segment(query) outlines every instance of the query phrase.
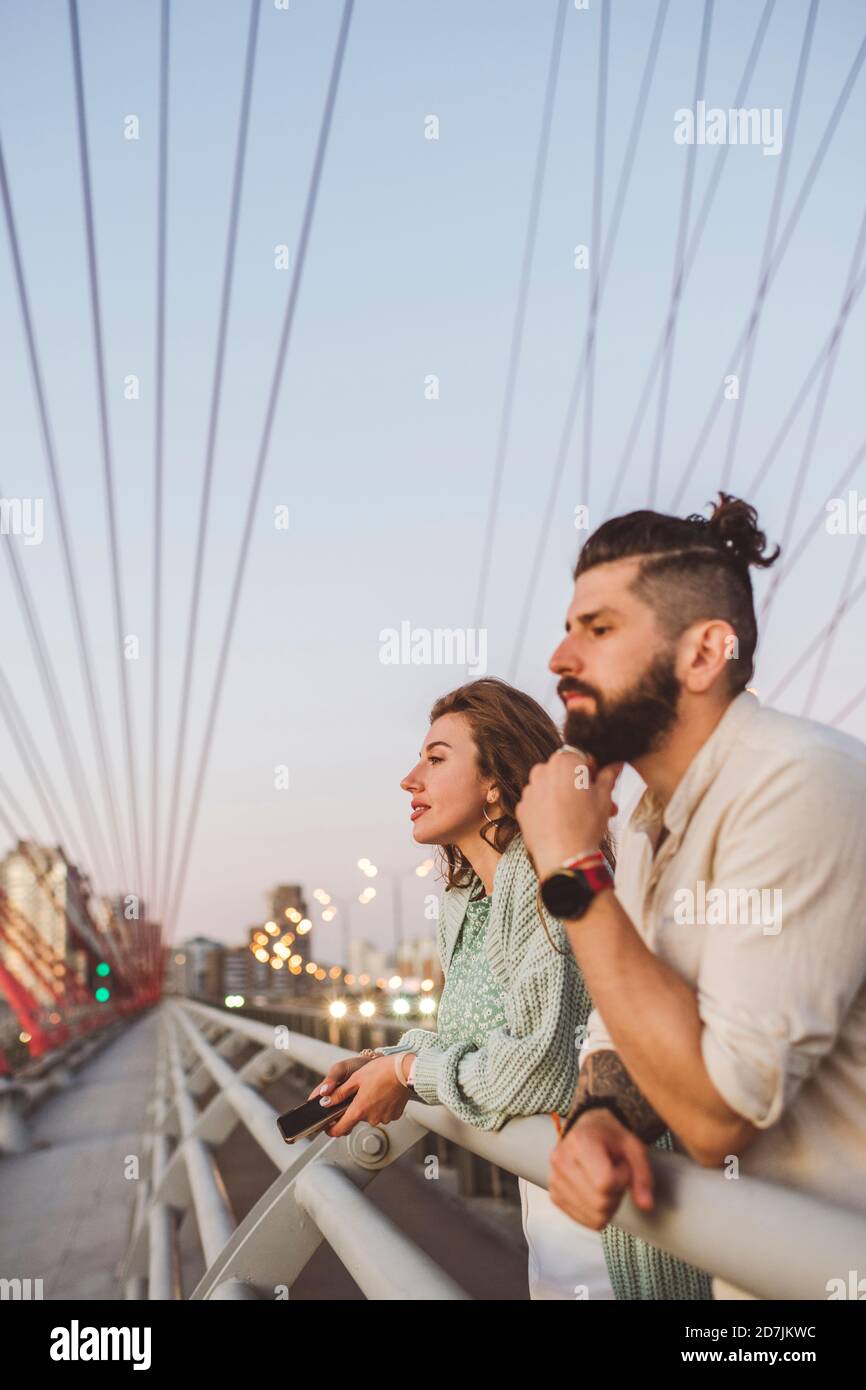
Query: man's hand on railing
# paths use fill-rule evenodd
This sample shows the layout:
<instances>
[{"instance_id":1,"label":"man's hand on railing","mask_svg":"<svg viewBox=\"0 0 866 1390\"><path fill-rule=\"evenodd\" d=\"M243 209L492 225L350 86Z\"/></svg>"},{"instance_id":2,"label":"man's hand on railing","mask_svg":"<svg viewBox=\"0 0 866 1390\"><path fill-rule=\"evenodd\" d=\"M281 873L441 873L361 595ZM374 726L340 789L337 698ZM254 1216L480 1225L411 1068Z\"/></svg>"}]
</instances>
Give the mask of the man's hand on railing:
<instances>
[{"instance_id":1,"label":"man's hand on railing","mask_svg":"<svg viewBox=\"0 0 866 1390\"><path fill-rule=\"evenodd\" d=\"M324 1131L332 1137L344 1137L362 1120L372 1125L385 1124L399 1118L413 1093L399 1082L394 1071L394 1054L381 1058L377 1058L358 1069L326 1098L332 1104L354 1095L351 1106ZM395 1054L403 1061L409 1054Z\"/></svg>"},{"instance_id":2,"label":"man's hand on railing","mask_svg":"<svg viewBox=\"0 0 866 1390\"><path fill-rule=\"evenodd\" d=\"M629 1190L637 1207L645 1212L653 1209L653 1175L644 1143L610 1112L602 1109L592 1109L581 1115L553 1150L550 1170L549 1193L551 1200L577 1222L600 1231L614 1216L624 1192Z\"/></svg>"}]
</instances>

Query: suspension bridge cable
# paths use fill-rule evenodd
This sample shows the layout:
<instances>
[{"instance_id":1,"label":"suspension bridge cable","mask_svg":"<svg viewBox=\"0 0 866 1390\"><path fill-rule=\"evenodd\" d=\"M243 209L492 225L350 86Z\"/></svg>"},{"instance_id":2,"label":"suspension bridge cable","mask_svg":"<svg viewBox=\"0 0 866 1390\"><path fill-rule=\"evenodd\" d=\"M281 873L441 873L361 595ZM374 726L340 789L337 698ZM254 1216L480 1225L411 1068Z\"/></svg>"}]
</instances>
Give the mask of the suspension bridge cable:
<instances>
[{"instance_id":1,"label":"suspension bridge cable","mask_svg":"<svg viewBox=\"0 0 866 1390\"><path fill-rule=\"evenodd\" d=\"M12 833L13 845L22 839L26 838L35 843L39 841L39 835L29 817L5 780L0 774L0 795L4 795L19 823L25 830L27 836L22 836L15 831L10 822Z\"/></svg>"},{"instance_id":2,"label":"suspension bridge cable","mask_svg":"<svg viewBox=\"0 0 866 1390\"><path fill-rule=\"evenodd\" d=\"M16 288L43 445L58 522L62 560L72 613L80 669L86 694L91 733L97 754L109 824L113 832L116 871L122 884L126 879L125 862L118 821L113 769L104 733L104 721L93 665L91 650L61 478L55 448L40 357L24 271L17 226L3 150L0 142L0 190Z\"/></svg>"},{"instance_id":3,"label":"suspension bridge cable","mask_svg":"<svg viewBox=\"0 0 866 1390\"><path fill-rule=\"evenodd\" d=\"M545 546L570 444L575 419L584 384L588 351L590 326L588 322L578 366L567 406L544 511L539 529L523 606L516 630L516 636L509 669L509 680L515 678L540 572ZM630 181L669 4L669 0L660 0L637 98L605 244L599 278L598 301L600 305L608 275Z\"/></svg>"},{"instance_id":4,"label":"suspension bridge cable","mask_svg":"<svg viewBox=\"0 0 866 1390\"><path fill-rule=\"evenodd\" d=\"M186 755L186 742L204 563L209 518L214 456L220 407L239 218L243 183L260 11L260 0L252 0L250 8L241 103L236 145L229 222L224 263L217 343L212 383L195 559L175 749L169 818L165 851L165 895L169 894L173 872L181 787Z\"/></svg>"},{"instance_id":5,"label":"suspension bridge cable","mask_svg":"<svg viewBox=\"0 0 866 1390\"><path fill-rule=\"evenodd\" d=\"M819 532L819 523L826 520L826 504L818 511L804 530L790 555L781 566L780 583L784 582L797 562ZM866 440L864 440L831 490L834 496L842 492L854 476L861 463L866 459Z\"/></svg>"},{"instance_id":6,"label":"suspension bridge cable","mask_svg":"<svg viewBox=\"0 0 866 1390\"><path fill-rule=\"evenodd\" d=\"M105 846L95 813L89 786L79 754L78 747L65 707L46 641L31 594L11 537L6 535L4 548L42 686L50 716L73 796L76 800L85 840L88 846L92 870L106 886L111 880L105 869L107 861Z\"/></svg>"},{"instance_id":7,"label":"suspension bridge cable","mask_svg":"<svg viewBox=\"0 0 866 1390\"><path fill-rule=\"evenodd\" d=\"M581 361L567 410L559 450L539 532L510 667L510 679L515 677L540 575L545 546L563 473L574 420L584 380L584 365ZM628 153L621 176L605 250L601 275L602 290L606 281L640 133L668 6L667 0L659 4L653 34L637 101L629 139L626 146ZM607 515L612 512L627 471L640 426L662 361L665 339L663 326L645 382L638 407L633 418L629 437L607 505ZM730 148L724 145L717 155L686 252L682 276L683 286L687 283L700 246ZM742 104L760 54L775 5L775 0L765 0L733 103L737 107Z\"/></svg>"},{"instance_id":8,"label":"suspension bridge cable","mask_svg":"<svg viewBox=\"0 0 866 1390\"><path fill-rule=\"evenodd\" d=\"M84 862L76 837L55 790L36 743L5 676L0 667L0 709L12 740L16 746L50 831L58 845L66 844L78 862Z\"/></svg>"},{"instance_id":9,"label":"suspension bridge cable","mask_svg":"<svg viewBox=\"0 0 866 1390\"><path fill-rule=\"evenodd\" d=\"M832 726L836 726L844 721L866 698L866 684L837 712L830 722Z\"/></svg>"},{"instance_id":10,"label":"suspension bridge cable","mask_svg":"<svg viewBox=\"0 0 866 1390\"><path fill-rule=\"evenodd\" d=\"M783 692L819 647L829 632L840 622L842 617L851 609L866 589L866 577L849 594L847 598L837 606L827 623L822 627L816 636L790 667L783 678L776 685L768 698L767 703L774 704L779 695Z\"/></svg>"},{"instance_id":11,"label":"suspension bridge cable","mask_svg":"<svg viewBox=\"0 0 866 1390\"><path fill-rule=\"evenodd\" d=\"M823 417L841 342L841 332L835 332L832 337L831 345L825 360L822 378L816 395L815 404L804 444L796 477L791 491L780 543L784 551L793 531L802 493L813 457L818 434ZM837 320L844 320L843 308L849 303L866 246L866 214L864 214L846 279L842 303ZM771 581L762 608L762 621L767 622L781 580L776 575Z\"/></svg>"},{"instance_id":12,"label":"suspension bridge cable","mask_svg":"<svg viewBox=\"0 0 866 1390\"><path fill-rule=\"evenodd\" d=\"M803 35L790 106L791 112L788 129L783 145L765 238L751 316L749 321L743 366L739 376L739 392L736 409L733 413L723 467L721 487L724 492L729 490L736 448L741 428L756 346L759 327L767 290L766 282L767 272L777 234L792 149L797 127L817 15L819 0L811 0Z\"/></svg>"},{"instance_id":13,"label":"suspension bridge cable","mask_svg":"<svg viewBox=\"0 0 866 1390\"><path fill-rule=\"evenodd\" d=\"M78 8L78 0L68 0L72 48L76 119L85 224L90 306L95 358L101 445L108 524L115 635L123 732L126 756L127 788L137 890L142 895L144 888L135 752L127 663L124 651L126 629L125 624L112 450L110 429L96 245Z\"/></svg>"},{"instance_id":14,"label":"suspension bridge cable","mask_svg":"<svg viewBox=\"0 0 866 1390\"><path fill-rule=\"evenodd\" d=\"M765 293L769 288L781 265L792 237L809 197L866 56L866 39L865 37L855 57L802 184L777 244L767 271ZM722 394L715 389L710 407L671 504L672 511L678 511L683 494L690 481L722 404ZM729 375L737 369L741 353L747 337L749 317L731 355L724 375Z\"/></svg>"},{"instance_id":15,"label":"suspension bridge cable","mask_svg":"<svg viewBox=\"0 0 866 1390\"><path fill-rule=\"evenodd\" d=\"M599 73L597 86L595 127L596 131L594 168L591 241L593 246L588 325L586 349L582 475L582 501L589 510L590 504L592 443L593 437L595 367L599 308L599 280L606 135L610 18L611 0L602 6L599 45Z\"/></svg>"},{"instance_id":16,"label":"suspension bridge cable","mask_svg":"<svg viewBox=\"0 0 866 1390\"><path fill-rule=\"evenodd\" d=\"M167 191L170 57L170 0L161 0L159 67L159 133L157 195L157 252L154 432L154 492L151 705L150 792L150 849L147 900L155 912L157 887L159 881L160 729L163 511L165 360L165 307L167 240Z\"/></svg>"},{"instance_id":17,"label":"suspension bridge cable","mask_svg":"<svg viewBox=\"0 0 866 1390\"><path fill-rule=\"evenodd\" d=\"M847 319L866 285L866 269L857 278L848 296L844 297L832 330L813 361L801 384L789 410L765 456L755 473L746 495L752 498L766 479L782 445L817 379L824 364L836 341L843 333Z\"/></svg>"},{"instance_id":18,"label":"suspension bridge cable","mask_svg":"<svg viewBox=\"0 0 866 1390\"><path fill-rule=\"evenodd\" d=\"M665 343L665 330L663 326L659 336L631 423L618 469L606 506L606 515L612 514L617 504L620 491L630 466L641 425L662 363ZM718 149L686 253L683 270L683 288L689 280L708 221L731 146L725 144ZM760 54L776 0L766 0L732 104L735 109L742 106Z\"/></svg>"},{"instance_id":19,"label":"suspension bridge cable","mask_svg":"<svg viewBox=\"0 0 866 1390\"><path fill-rule=\"evenodd\" d=\"M667 409L672 373L676 328L683 287L683 271L693 192L697 145L696 141L689 145L681 202L669 306L665 327L661 378L658 401L656 423L651 460L648 504L650 508L655 506ZM705 84L713 9L713 0L705 0L695 80L693 107L695 111Z\"/></svg>"},{"instance_id":20,"label":"suspension bridge cable","mask_svg":"<svg viewBox=\"0 0 866 1390\"><path fill-rule=\"evenodd\" d=\"M475 612L475 626L478 630L482 625L498 512L504 466L509 443L514 394L522 351L525 322L535 249L561 55L563 31L569 0L559 0L550 54L523 253L494 462L493 482L482 548Z\"/></svg>"},{"instance_id":21,"label":"suspension bridge cable","mask_svg":"<svg viewBox=\"0 0 866 1390\"><path fill-rule=\"evenodd\" d=\"M174 928L182 897L227 664L250 543L254 518L270 442L282 378L308 247L354 4L354 0L344 0L342 14L307 194L299 240L277 353L241 543L232 589L226 625L221 646L185 834L177 882L168 919L170 932Z\"/></svg>"},{"instance_id":22,"label":"suspension bridge cable","mask_svg":"<svg viewBox=\"0 0 866 1390\"><path fill-rule=\"evenodd\" d=\"M818 651L814 665L812 678L801 711L802 717L809 717L820 686L821 678L829 663L839 625L837 620L828 630ZM854 547L852 557L843 580L837 611L846 603L851 592L864 551L864 545L858 542Z\"/></svg>"}]
</instances>

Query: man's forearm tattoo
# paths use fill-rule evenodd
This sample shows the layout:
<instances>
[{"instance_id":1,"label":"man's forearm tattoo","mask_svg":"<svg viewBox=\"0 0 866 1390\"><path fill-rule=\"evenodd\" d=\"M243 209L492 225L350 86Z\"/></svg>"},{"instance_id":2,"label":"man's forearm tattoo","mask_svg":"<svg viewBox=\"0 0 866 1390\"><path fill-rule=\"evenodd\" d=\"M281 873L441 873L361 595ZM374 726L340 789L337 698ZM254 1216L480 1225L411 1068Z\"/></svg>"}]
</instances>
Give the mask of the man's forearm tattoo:
<instances>
[{"instance_id":1,"label":"man's forearm tattoo","mask_svg":"<svg viewBox=\"0 0 866 1390\"><path fill-rule=\"evenodd\" d=\"M571 1113L575 1114L590 1097L597 1099L608 1097L614 1102L612 1110L629 1129L645 1142L653 1142L664 1133L666 1126L635 1084L618 1055L611 1051L600 1051L590 1055L580 1073Z\"/></svg>"}]
</instances>

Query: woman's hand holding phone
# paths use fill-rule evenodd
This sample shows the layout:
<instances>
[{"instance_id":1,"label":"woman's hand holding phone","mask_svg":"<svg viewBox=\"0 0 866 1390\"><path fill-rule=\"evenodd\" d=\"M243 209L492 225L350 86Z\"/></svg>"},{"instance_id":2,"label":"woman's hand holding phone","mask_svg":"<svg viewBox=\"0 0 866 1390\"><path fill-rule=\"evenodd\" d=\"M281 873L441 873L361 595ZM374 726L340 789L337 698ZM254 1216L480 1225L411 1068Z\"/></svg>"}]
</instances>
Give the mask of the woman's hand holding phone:
<instances>
[{"instance_id":1,"label":"woman's hand holding phone","mask_svg":"<svg viewBox=\"0 0 866 1390\"><path fill-rule=\"evenodd\" d=\"M325 1130L332 1137L344 1137L362 1120L372 1125L389 1123L401 1116L412 1093L398 1081L394 1069L393 1054L380 1058L376 1058L353 1070L350 1076L329 1093L330 1104L334 1104L354 1094L353 1104ZM413 1054L404 1054L404 1068L406 1058ZM337 1067L347 1064L338 1062ZM336 1068L332 1068L329 1077Z\"/></svg>"},{"instance_id":2,"label":"woman's hand holding phone","mask_svg":"<svg viewBox=\"0 0 866 1390\"><path fill-rule=\"evenodd\" d=\"M323 1079L309 1094L308 1100L320 1095L332 1094L335 1088L348 1079L353 1073L369 1063L369 1058L361 1056L344 1059L334 1064Z\"/></svg>"}]
</instances>

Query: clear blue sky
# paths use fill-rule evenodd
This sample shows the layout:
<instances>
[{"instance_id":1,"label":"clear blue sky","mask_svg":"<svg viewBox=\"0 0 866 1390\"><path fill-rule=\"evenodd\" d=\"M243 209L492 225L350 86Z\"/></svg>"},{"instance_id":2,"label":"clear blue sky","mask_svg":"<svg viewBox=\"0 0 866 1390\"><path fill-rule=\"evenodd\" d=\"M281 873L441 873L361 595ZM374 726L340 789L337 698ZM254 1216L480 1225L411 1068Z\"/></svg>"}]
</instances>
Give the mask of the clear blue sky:
<instances>
[{"instance_id":1,"label":"clear blue sky","mask_svg":"<svg viewBox=\"0 0 866 1390\"><path fill-rule=\"evenodd\" d=\"M381 665L378 633L387 626L471 627L553 20L553 0L358 1L259 511L178 938L197 931L229 940L263 914L266 888L283 880L353 896L362 885L357 856L406 870L419 861L398 781L416 758L431 700L466 677L464 668ZM118 783L123 772L67 9L61 0L4 0L0 7L0 123ZM142 823L148 823L158 25L157 0L81 0L81 22L128 629L142 638L142 657L131 669ZM247 24L247 3L187 0L172 5L167 346L163 813L170 783ZM292 0L288 13L263 0L210 529L185 797L198 750L289 280L272 262L275 243L294 248L341 5L334 0ZM687 150L673 141L674 110L692 104L702 4L672 0L599 325L591 497L580 496L582 414L569 453L517 682L549 702L548 656L560 632L576 546L573 507L586 500L599 523L668 303ZM569 12L487 613L490 674L505 674L586 320L590 274L573 268L573 246L589 242L601 0ZM764 485L752 496L748 486L835 317L862 214L866 75L861 73L762 316L731 483L757 505L770 537L780 536L812 413L810 397ZM678 322L659 502L667 508L752 302L780 160L745 147L732 149ZM95 766L5 234L0 236L0 406L3 495L45 497L45 542L20 552L89 767ZM833 611L859 538L828 536L820 526L807 556L782 587L762 642L756 686L767 694ZM864 305L857 301L843 341L793 534L810 527L863 438ZM866 13L856 0L822 0L781 216L789 212L866 28ZM656 7L648 0L613 0L603 225L607 226ZM5 664L67 806L72 801L6 567L2 571ZM785 137L807 0L779 0L746 103L782 110ZM761 10L755 0L716 0L703 95L710 106L731 104ZM813 709L830 720L865 680L862 603L843 619ZM733 406L722 409L680 510L702 509L717 487ZM646 503L655 409L654 395L617 508ZM44 831L24 773L3 732L4 774ZM389 894L352 924L382 942L390 939ZM406 888L407 932L425 933L421 884ZM695 209L720 150L697 149ZM800 711L813 673L809 666L778 703ZM866 702L844 722L850 733L866 735ZM126 374L141 375L141 401L123 400ZM274 506L290 507L289 533L273 529ZM274 790L274 764L289 766L289 791ZM122 138L127 115L140 117L140 140ZM424 378L439 375L440 400L425 400ZM424 139L425 116L440 118L440 140ZM866 468L850 484L866 496Z\"/></svg>"}]
</instances>

